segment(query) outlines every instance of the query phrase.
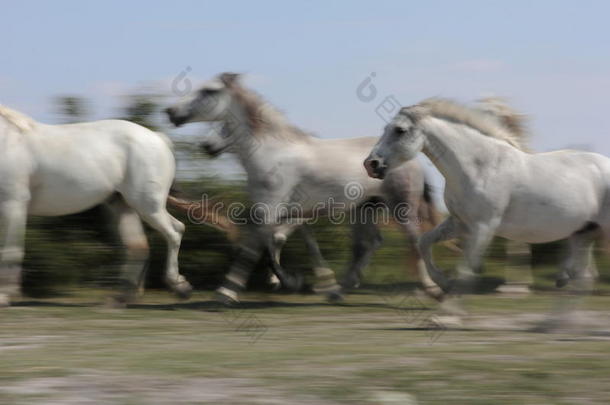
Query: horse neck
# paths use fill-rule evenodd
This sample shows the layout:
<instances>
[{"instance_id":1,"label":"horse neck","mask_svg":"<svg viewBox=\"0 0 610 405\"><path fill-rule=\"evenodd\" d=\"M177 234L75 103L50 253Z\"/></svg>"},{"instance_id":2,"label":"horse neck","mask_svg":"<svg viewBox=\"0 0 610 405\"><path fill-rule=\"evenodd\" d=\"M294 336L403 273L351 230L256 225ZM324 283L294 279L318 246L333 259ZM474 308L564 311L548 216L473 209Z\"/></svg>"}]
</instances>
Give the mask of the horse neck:
<instances>
[{"instance_id":1,"label":"horse neck","mask_svg":"<svg viewBox=\"0 0 610 405\"><path fill-rule=\"evenodd\" d=\"M279 134L283 131L289 131L293 130L282 115L270 107L263 107L262 120L261 127L253 128L251 119L249 118L247 108L239 102L234 102L230 109L230 113L223 123L222 131L227 131L238 139L234 152L247 172L249 176L254 172L258 173L272 165L282 150L293 146L299 139L287 139Z\"/></svg>"},{"instance_id":2,"label":"horse neck","mask_svg":"<svg viewBox=\"0 0 610 405\"><path fill-rule=\"evenodd\" d=\"M485 136L472 129L436 118L427 118L423 126L423 131L426 137L426 141L422 151L434 164L446 180L446 187L450 188L457 187L461 189L464 183L477 179L480 173L496 161L496 156L506 150L497 140Z\"/></svg>"}]
</instances>

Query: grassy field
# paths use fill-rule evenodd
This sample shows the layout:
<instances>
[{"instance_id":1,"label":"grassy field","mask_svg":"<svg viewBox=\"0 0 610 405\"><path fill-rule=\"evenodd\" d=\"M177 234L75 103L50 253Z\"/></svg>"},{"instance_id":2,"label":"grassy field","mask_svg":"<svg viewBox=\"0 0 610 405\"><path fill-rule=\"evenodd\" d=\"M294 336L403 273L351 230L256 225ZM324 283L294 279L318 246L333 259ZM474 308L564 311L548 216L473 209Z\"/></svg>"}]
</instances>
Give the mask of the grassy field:
<instances>
[{"instance_id":1,"label":"grassy field","mask_svg":"<svg viewBox=\"0 0 610 405\"><path fill-rule=\"evenodd\" d=\"M327 305L318 295L247 294L242 308L220 310L210 299L210 293L198 293L188 302L178 303L166 292L149 291L139 303L122 310L108 309L101 304L107 291L78 290L64 297L42 300L25 299L0 313L0 404L318 404L569 404L606 404L610 402L610 312L610 296L590 296L577 314L581 327L565 333L545 334L528 332L528 328L550 308L555 297L547 294L516 298L493 295L468 296L466 303L472 313L461 330L428 327L436 313L434 303L400 289L368 288L350 296L343 305Z\"/></svg>"}]
</instances>

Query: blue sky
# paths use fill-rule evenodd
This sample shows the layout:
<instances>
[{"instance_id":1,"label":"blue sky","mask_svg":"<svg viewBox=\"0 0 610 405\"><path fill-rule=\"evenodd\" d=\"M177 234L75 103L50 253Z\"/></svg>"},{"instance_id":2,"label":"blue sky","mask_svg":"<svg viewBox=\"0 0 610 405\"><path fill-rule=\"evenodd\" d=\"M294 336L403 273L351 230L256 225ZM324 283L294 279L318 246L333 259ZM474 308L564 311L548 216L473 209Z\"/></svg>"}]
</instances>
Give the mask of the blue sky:
<instances>
[{"instance_id":1,"label":"blue sky","mask_svg":"<svg viewBox=\"0 0 610 405\"><path fill-rule=\"evenodd\" d=\"M584 144L610 156L610 120L606 111L610 105L610 1L314 1L302 2L270 1L103 1L22 1L1 1L0 36L4 47L0 53L0 102L21 110L45 122L55 121L50 98L60 94L78 94L91 99L98 118L116 115L121 94L152 85L171 96L171 80L189 66L188 78L195 83L225 70L249 73L246 82L289 115L294 123L323 137L347 137L379 134L383 123L374 110L385 96L393 95L402 104L411 104L430 96L445 96L467 101L489 94L508 96L515 106L532 116L533 147L540 151ZM378 97L368 104L356 98L357 85L374 71Z\"/></svg>"}]
</instances>

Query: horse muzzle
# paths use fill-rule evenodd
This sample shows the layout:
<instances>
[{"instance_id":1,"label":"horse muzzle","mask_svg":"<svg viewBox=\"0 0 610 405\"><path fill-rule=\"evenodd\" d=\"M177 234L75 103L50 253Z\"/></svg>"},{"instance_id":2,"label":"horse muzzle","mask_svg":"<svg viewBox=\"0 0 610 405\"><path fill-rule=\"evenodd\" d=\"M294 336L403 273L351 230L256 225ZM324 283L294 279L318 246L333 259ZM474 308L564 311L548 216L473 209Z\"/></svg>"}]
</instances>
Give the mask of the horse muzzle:
<instances>
[{"instance_id":1,"label":"horse muzzle","mask_svg":"<svg viewBox=\"0 0 610 405\"><path fill-rule=\"evenodd\" d=\"M206 142L201 142L200 147L208 156L212 157L216 157L222 153L226 148L217 148Z\"/></svg>"},{"instance_id":2,"label":"horse muzzle","mask_svg":"<svg viewBox=\"0 0 610 405\"><path fill-rule=\"evenodd\" d=\"M174 126L179 127L188 121L188 117L183 115L182 116L177 112L175 108L170 107L164 110L164 111L167 115L169 120Z\"/></svg>"},{"instance_id":3,"label":"horse muzzle","mask_svg":"<svg viewBox=\"0 0 610 405\"><path fill-rule=\"evenodd\" d=\"M387 169L387 165L382 164L381 160L374 158L367 158L364 162L364 166L366 170L368 175L373 178L384 179Z\"/></svg>"}]
</instances>

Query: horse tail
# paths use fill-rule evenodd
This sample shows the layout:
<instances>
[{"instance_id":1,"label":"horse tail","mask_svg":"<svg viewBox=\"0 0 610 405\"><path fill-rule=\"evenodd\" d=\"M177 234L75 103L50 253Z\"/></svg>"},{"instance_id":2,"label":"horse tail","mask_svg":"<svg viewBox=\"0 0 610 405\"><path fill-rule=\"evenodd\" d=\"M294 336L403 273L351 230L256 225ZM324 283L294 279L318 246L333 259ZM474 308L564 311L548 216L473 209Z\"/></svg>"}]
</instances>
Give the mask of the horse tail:
<instances>
[{"instance_id":1,"label":"horse tail","mask_svg":"<svg viewBox=\"0 0 610 405\"><path fill-rule=\"evenodd\" d=\"M203 224L216 229L226 234L227 238L233 243L237 242L239 238L239 231L238 227L226 214L215 208L215 202L204 199L197 201L184 199L177 196L177 191L173 186L167 199L167 206L172 208L188 218L190 222L198 224Z\"/></svg>"}]
</instances>

